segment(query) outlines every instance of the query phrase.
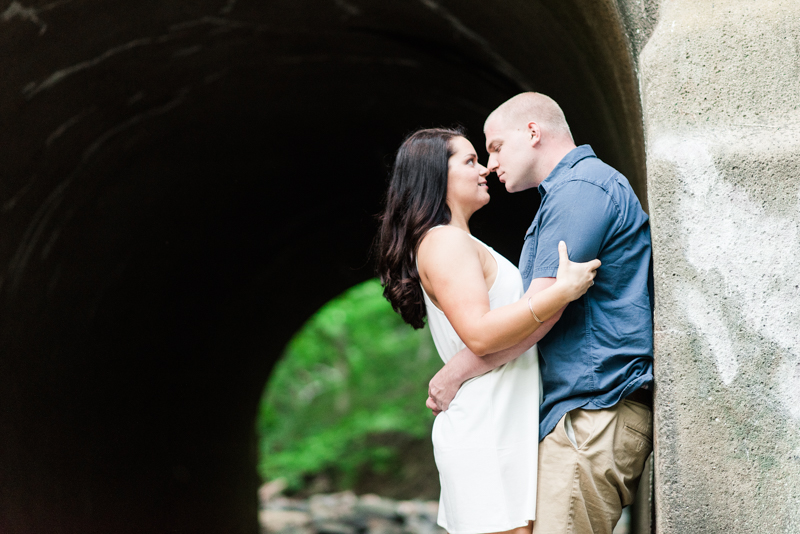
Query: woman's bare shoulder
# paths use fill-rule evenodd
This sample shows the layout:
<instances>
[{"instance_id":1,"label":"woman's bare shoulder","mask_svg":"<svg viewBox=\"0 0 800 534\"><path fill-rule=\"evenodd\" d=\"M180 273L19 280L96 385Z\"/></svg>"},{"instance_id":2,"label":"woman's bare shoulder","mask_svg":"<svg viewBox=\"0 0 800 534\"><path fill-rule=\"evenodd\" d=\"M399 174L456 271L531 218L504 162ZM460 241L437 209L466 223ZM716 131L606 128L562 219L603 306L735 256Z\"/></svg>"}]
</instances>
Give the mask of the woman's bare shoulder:
<instances>
[{"instance_id":1,"label":"woman's bare shoulder","mask_svg":"<svg viewBox=\"0 0 800 534\"><path fill-rule=\"evenodd\" d=\"M458 228L449 226L436 229L428 233L423 239L418 249L418 265L424 278L438 273L443 276L449 276L454 270L476 262L480 265L480 252L476 246L476 241L470 237L470 233Z\"/></svg>"},{"instance_id":2,"label":"woman's bare shoulder","mask_svg":"<svg viewBox=\"0 0 800 534\"><path fill-rule=\"evenodd\" d=\"M455 250L464 248L468 250L472 247L472 241L468 233L459 228L451 226L440 226L432 229L423 237L418 248L418 255L423 256L431 254L444 253L450 253Z\"/></svg>"},{"instance_id":3,"label":"woman's bare shoulder","mask_svg":"<svg viewBox=\"0 0 800 534\"><path fill-rule=\"evenodd\" d=\"M421 283L431 299L438 307L437 295L439 290L455 280L461 280L464 273L471 273L482 276L482 265L480 259L480 252L476 247L476 241L465 231L456 227L448 227L433 229L423 239L418 250L418 266Z\"/></svg>"}]
</instances>

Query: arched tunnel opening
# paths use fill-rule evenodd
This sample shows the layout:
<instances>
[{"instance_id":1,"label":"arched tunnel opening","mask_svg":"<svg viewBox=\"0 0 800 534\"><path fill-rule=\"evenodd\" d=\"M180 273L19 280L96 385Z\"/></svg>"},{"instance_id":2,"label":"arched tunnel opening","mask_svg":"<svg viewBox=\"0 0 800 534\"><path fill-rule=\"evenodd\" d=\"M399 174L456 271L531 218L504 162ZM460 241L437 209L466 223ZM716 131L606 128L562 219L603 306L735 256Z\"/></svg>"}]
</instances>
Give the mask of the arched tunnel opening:
<instances>
[{"instance_id":1,"label":"arched tunnel opening","mask_svg":"<svg viewBox=\"0 0 800 534\"><path fill-rule=\"evenodd\" d=\"M641 109L631 55L614 1L382 2L355 0L262 3L233 0L102 4L89 0L24 5L12 1L0 19L3 69L0 97L0 225L0 532L256 532L257 520L254 419L261 391L282 348L303 322L328 299L374 275L369 252L391 157L405 134L417 127L462 123L480 149L483 119L496 105L522 90L538 90L560 102L578 143L590 143L600 157L626 174L646 206ZM495 180L492 202L473 219L476 234L515 261L524 231L536 209L537 193L506 194Z\"/></svg>"},{"instance_id":2,"label":"arched tunnel opening","mask_svg":"<svg viewBox=\"0 0 800 534\"><path fill-rule=\"evenodd\" d=\"M291 339L269 376L255 421L258 444L258 471L264 484L259 488L260 520L267 532L286 531L286 512L305 512L309 515L288 514L293 525L328 523L318 506L310 504L326 500L352 500L353 496L374 495L399 501L438 501L440 488L430 433L435 419L423 401L430 379L443 365L428 331L409 328L382 295L383 289L376 277L346 290L318 310ZM363 518L353 509L350 517L338 519L339 528L364 530ZM418 523L410 522L403 530L424 531ZM384 513L384 519L395 519L392 514Z\"/></svg>"}]
</instances>

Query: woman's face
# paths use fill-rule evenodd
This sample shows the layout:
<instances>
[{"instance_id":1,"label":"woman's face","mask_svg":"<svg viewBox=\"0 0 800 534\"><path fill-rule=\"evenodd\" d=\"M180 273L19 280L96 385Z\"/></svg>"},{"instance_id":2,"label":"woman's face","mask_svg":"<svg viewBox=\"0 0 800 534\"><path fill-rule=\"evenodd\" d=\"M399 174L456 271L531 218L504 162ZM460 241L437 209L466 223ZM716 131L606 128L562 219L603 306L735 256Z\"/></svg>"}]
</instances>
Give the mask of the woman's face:
<instances>
[{"instance_id":1,"label":"woman's face","mask_svg":"<svg viewBox=\"0 0 800 534\"><path fill-rule=\"evenodd\" d=\"M447 203L451 210L456 210L471 213L487 204L490 199L486 177L489 173L488 169L478 162L476 152L472 144L463 137L454 137L450 142L454 154L448 159Z\"/></svg>"}]
</instances>

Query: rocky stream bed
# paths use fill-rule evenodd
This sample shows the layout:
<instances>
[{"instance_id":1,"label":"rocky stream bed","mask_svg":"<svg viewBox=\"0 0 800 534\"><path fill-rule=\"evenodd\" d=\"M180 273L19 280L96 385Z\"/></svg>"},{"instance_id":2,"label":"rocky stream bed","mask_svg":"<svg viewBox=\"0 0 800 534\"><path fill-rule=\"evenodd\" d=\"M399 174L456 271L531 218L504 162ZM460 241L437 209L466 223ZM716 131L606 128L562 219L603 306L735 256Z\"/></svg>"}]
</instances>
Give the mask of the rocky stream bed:
<instances>
[{"instance_id":1,"label":"rocky stream bed","mask_svg":"<svg viewBox=\"0 0 800 534\"><path fill-rule=\"evenodd\" d=\"M439 502L423 500L394 500L372 494L358 495L351 491L312 495L305 499L281 496L282 486L272 483L263 485L259 493L260 503L259 521L262 533L277 534L447 534L436 523ZM629 534L629 516L625 512L613 534Z\"/></svg>"},{"instance_id":2,"label":"rocky stream bed","mask_svg":"<svg viewBox=\"0 0 800 534\"><path fill-rule=\"evenodd\" d=\"M306 499L298 499L282 496L267 485L260 490L261 507L259 517L262 532L273 534L445 534L436 524L438 501L413 500L398 501L370 494L358 496L350 491L328 494L313 495Z\"/></svg>"}]
</instances>

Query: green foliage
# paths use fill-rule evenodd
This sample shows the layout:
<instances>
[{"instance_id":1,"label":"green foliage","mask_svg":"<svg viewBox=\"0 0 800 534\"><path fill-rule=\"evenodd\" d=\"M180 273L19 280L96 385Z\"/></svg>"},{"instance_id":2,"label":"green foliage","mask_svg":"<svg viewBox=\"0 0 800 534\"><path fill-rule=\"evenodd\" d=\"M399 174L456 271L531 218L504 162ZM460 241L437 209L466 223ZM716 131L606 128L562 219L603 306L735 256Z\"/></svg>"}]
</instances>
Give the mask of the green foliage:
<instances>
[{"instance_id":1,"label":"green foliage","mask_svg":"<svg viewBox=\"0 0 800 534\"><path fill-rule=\"evenodd\" d=\"M388 466L396 452L391 446L377 446L369 439L371 435L398 431L418 438L429 435L433 417L424 404L427 396L427 383L442 365L427 331L416 331L402 321L382 295L382 288L377 280L370 280L349 290L320 309L293 338L272 374L261 402L257 424L260 452L259 472L264 480L285 477L291 489L300 489L305 477L322 472L334 472L345 487L353 484L360 468L369 467L379 473Z\"/></svg>"}]
</instances>

